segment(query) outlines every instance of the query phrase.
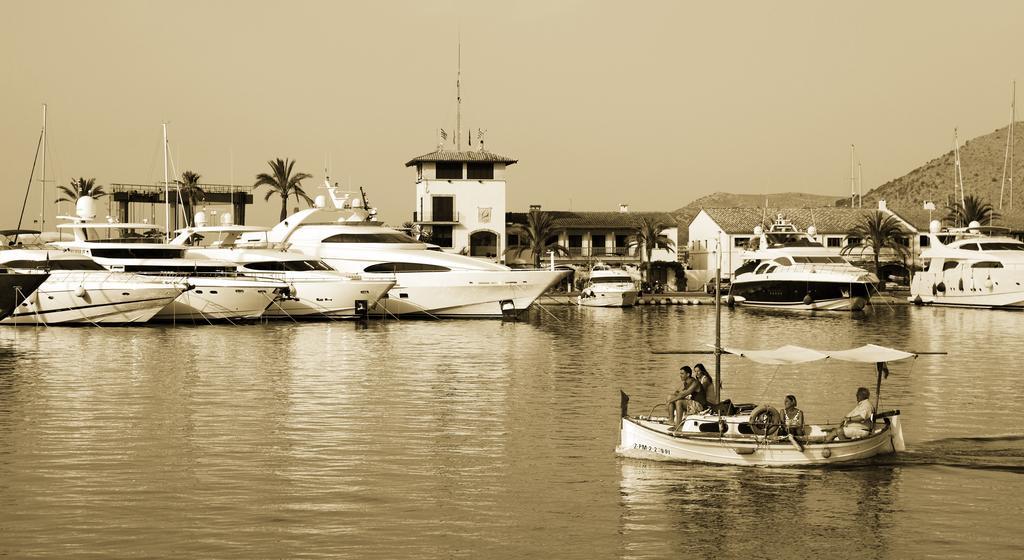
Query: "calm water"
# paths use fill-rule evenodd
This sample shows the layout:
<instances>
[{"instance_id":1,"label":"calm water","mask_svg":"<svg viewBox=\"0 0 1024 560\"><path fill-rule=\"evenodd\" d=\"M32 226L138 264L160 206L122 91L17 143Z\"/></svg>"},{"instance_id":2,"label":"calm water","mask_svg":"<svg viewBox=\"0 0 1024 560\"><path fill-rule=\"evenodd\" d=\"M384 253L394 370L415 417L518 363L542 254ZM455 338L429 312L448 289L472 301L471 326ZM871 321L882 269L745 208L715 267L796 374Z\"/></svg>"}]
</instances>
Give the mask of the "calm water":
<instances>
[{"instance_id":1,"label":"calm water","mask_svg":"<svg viewBox=\"0 0 1024 560\"><path fill-rule=\"evenodd\" d=\"M872 342L914 350L948 350L950 355L894 365L882 392L883 408L902 408L909 454L863 466L832 469L753 469L660 463L615 457L619 387L631 393L633 410L645 412L668 395L679 365L693 357L651 354L651 350L699 348L713 341L713 308L704 306L616 310L546 307L519 324L490 321L331 323L193 327L0 329L0 557L411 558L688 558L739 557L1008 558L1020 555L1019 519L1024 511L1024 416L1013 407L1024 391L1020 370L1024 313L881 307L867 314L785 314L746 310L725 311L726 344L763 348L792 343L832 349ZM724 358L725 394L737 401L781 403L783 395L795 392L810 421L838 418L852 408L857 385L874 385L873 366L837 363L778 368Z\"/></svg>"}]
</instances>

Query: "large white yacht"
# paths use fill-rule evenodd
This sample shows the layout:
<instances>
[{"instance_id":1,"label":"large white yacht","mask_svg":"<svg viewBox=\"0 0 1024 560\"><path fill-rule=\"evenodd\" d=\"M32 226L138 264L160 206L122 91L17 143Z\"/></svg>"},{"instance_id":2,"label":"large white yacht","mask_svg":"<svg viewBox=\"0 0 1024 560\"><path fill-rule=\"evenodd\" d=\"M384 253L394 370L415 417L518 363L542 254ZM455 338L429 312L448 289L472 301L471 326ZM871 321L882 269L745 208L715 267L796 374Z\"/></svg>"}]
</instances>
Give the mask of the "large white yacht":
<instances>
[{"instance_id":1,"label":"large white yacht","mask_svg":"<svg viewBox=\"0 0 1024 560\"><path fill-rule=\"evenodd\" d=\"M79 222L58 225L58 230L70 230L74 232L75 241L59 241L52 244L61 248L85 254L109 270L180 279L191 287L154 315L153 320L170 321L250 320L259 318L289 288L285 282L238 275L235 263L208 259L190 259L185 256L186 247L157 242L139 233L153 230L150 224L91 222Z\"/></svg>"},{"instance_id":2,"label":"large white yacht","mask_svg":"<svg viewBox=\"0 0 1024 560\"><path fill-rule=\"evenodd\" d=\"M375 221L371 213L365 210L359 197L350 199L329 188L335 208L325 208L321 196L317 206L294 214L265 233L267 241L287 244L288 249L323 260L335 269L369 278L393 280L397 283L370 311L376 315L482 318L499 317L524 311L544 292L564 277L565 271L529 270L514 270L499 264L466 256L446 253ZM245 234L244 239L259 242L264 234Z\"/></svg>"},{"instance_id":3,"label":"large white yacht","mask_svg":"<svg viewBox=\"0 0 1024 560\"><path fill-rule=\"evenodd\" d=\"M185 256L226 261L236 264L238 273L247 276L287 282L289 293L269 307L263 316L267 318L300 317L350 317L365 316L370 308L396 284L393 279L363 279L355 275L339 272L318 259L273 248L276 244L247 242L243 248L237 244L242 234L258 234L267 228L235 225L200 226L178 230L171 244L186 247ZM203 224L201 213L197 217L197 224Z\"/></svg>"},{"instance_id":4,"label":"large white yacht","mask_svg":"<svg viewBox=\"0 0 1024 560\"><path fill-rule=\"evenodd\" d=\"M831 252L815 239L815 231L812 226L807 233L799 231L780 214L767 231L758 225L754 232L757 247L742 253L743 263L733 274L729 298L738 305L806 310L861 310L868 304L871 290L878 280L874 274L854 266L842 257Z\"/></svg>"},{"instance_id":5,"label":"large white yacht","mask_svg":"<svg viewBox=\"0 0 1024 560\"><path fill-rule=\"evenodd\" d=\"M88 257L78 254L43 248L30 248L20 245L15 248L0 250L0 267L21 271L48 271L49 277L4 320L4 324L84 324L139 323L146 322L186 290L187 284L182 280L147 277L140 275L109 271ZM21 238L39 232L15 232Z\"/></svg>"},{"instance_id":6,"label":"large white yacht","mask_svg":"<svg viewBox=\"0 0 1024 560\"><path fill-rule=\"evenodd\" d=\"M620 268L614 268L599 262L592 267L588 281L578 298L578 304L582 306L599 307L633 307L638 299L638 291L633 278L627 270Z\"/></svg>"},{"instance_id":7,"label":"large white yacht","mask_svg":"<svg viewBox=\"0 0 1024 560\"><path fill-rule=\"evenodd\" d=\"M984 227L973 221L967 228L942 230L938 220L930 223L929 246L920 253L925 266L923 271L915 273L912 279L910 301L920 304L990 308L1023 309L1024 303L1024 243L1007 235L1006 228Z\"/></svg>"}]
</instances>

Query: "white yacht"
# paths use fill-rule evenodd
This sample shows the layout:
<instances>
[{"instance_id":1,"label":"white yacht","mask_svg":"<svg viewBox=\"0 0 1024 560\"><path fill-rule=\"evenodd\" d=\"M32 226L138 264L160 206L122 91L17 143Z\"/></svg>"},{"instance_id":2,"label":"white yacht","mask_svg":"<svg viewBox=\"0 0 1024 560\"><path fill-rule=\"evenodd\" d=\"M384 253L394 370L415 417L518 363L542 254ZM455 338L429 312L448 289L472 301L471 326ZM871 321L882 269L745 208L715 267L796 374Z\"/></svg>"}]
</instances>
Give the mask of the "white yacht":
<instances>
[{"instance_id":1,"label":"white yacht","mask_svg":"<svg viewBox=\"0 0 1024 560\"><path fill-rule=\"evenodd\" d=\"M815 239L816 232L812 226L807 233L800 232L780 214L766 232L760 225L754 231L756 248L744 252L742 256L744 262L733 274L728 300L738 305L806 310L861 310L869 303L871 291L878 280L874 274L854 266L842 257L831 252Z\"/></svg>"},{"instance_id":2,"label":"white yacht","mask_svg":"<svg viewBox=\"0 0 1024 560\"><path fill-rule=\"evenodd\" d=\"M0 267L20 271L49 272L49 278L33 293L17 306L13 313L3 320L3 324L121 324L146 322L186 290L187 284L180 280L157 278L109 271L88 257L56 250L40 248L13 248L0 251ZM18 232L22 237L27 232Z\"/></svg>"},{"instance_id":3,"label":"white yacht","mask_svg":"<svg viewBox=\"0 0 1024 560\"><path fill-rule=\"evenodd\" d=\"M286 243L289 250L322 260L337 270L360 275L364 278L377 278L395 281L395 286L370 310L373 315L480 318L499 317L524 311L544 292L564 277L565 271L529 270L514 270L502 265L471 257L447 253L379 223L363 208L360 198L339 197L333 189L329 189L336 208L315 207L295 213L265 233L268 241L275 243ZM243 239L260 242L263 234L252 235L246 234Z\"/></svg>"},{"instance_id":4,"label":"white yacht","mask_svg":"<svg viewBox=\"0 0 1024 560\"><path fill-rule=\"evenodd\" d=\"M268 308L263 316L267 318L300 317L350 317L365 316L370 308L396 284L393 279L362 279L355 275L342 273L332 268L321 260L273 248L275 244L247 242L242 248L237 243L243 233L256 234L266 232L266 228L236 225L202 226L181 229L170 244L186 247L185 256L226 261L236 264L238 273L246 276L280 281L288 284L288 294ZM202 224L201 213L197 218L197 223Z\"/></svg>"},{"instance_id":5,"label":"white yacht","mask_svg":"<svg viewBox=\"0 0 1024 560\"><path fill-rule=\"evenodd\" d=\"M153 320L170 321L250 320L260 318L276 299L287 291L289 285L280 281L240 276L234 263L209 259L190 259L185 256L186 247L157 242L140 234L153 229L151 224L78 222L58 225L59 230L72 230L76 240L53 242L55 246L85 254L109 270L180 279L191 287L154 315Z\"/></svg>"},{"instance_id":6,"label":"white yacht","mask_svg":"<svg viewBox=\"0 0 1024 560\"><path fill-rule=\"evenodd\" d=\"M589 280L578 298L578 304L582 306L601 307L631 307L635 305L638 297L638 292L634 280L627 270L620 268L613 268L600 262L592 267Z\"/></svg>"},{"instance_id":7,"label":"white yacht","mask_svg":"<svg viewBox=\"0 0 1024 560\"><path fill-rule=\"evenodd\" d=\"M938 220L930 223L929 246L920 253L925 266L923 271L915 273L912 279L910 301L920 304L990 308L1023 309L1024 303L1024 243L1008 235L1006 228L984 227L975 222L964 228L942 230Z\"/></svg>"}]
</instances>

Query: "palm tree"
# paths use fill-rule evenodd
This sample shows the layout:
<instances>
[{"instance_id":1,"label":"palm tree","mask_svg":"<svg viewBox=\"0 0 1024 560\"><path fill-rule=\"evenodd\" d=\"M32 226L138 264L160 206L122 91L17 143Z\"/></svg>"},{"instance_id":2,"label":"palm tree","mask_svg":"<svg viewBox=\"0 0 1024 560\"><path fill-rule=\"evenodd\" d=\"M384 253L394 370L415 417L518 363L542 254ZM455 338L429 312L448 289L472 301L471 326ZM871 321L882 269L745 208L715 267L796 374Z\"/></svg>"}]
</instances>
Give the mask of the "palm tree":
<instances>
[{"instance_id":1,"label":"palm tree","mask_svg":"<svg viewBox=\"0 0 1024 560\"><path fill-rule=\"evenodd\" d=\"M670 226L655 218L641 215L635 232L629 237L628 247L638 247L643 251L641 263L642 264L644 281L649 282L652 257L654 249L663 249L675 253L675 242L662 232Z\"/></svg>"},{"instance_id":2,"label":"palm tree","mask_svg":"<svg viewBox=\"0 0 1024 560\"><path fill-rule=\"evenodd\" d=\"M271 189L266 194L263 200L268 201L275 192L281 197L280 221L284 221L287 216L287 203L289 196L294 195L297 201L303 200L312 207L313 201L300 186L301 181L313 177L309 174L300 172L293 175L294 160L276 158L268 163L272 170L272 175L261 173L257 175L254 187L267 186Z\"/></svg>"},{"instance_id":3,"label":"palm tree","mask_svg":"<svg viewBox=\"0 0 1024 560\"><path fill-rule=\"evenodd\" d=\"M881 251L886 248L891 249L904 263L910 252L904 241L906 233L899 220L895 217L877 210L869 214L864 215L860 223L854 226L848 235L860 239L860 243L855 245L847 245L841 249L841 254L848 254L859 248L861 253L869 249L873 252L874 271L877 275L880 267L879 263Z\"/></svg>"},{"instance_id":4,"label":"palm tree","mask_svg":"<svg viewBox=\"0 0 1024 560\"><path fill-rule=\"evenodd\" d=\"M96 199L107 195L102 186L95 184L96 178L87 179L83 178L76 179L72 178L69 182L69 186L58 186L57 189L60 196L55 202L58 203L66 201L75 204L80 197L88 196Z\"/></svg>"},{"instance_id":5,"label":"palm tree","mask_svg":"<svg viewBox=\"0 0 1024 560\"><path fill-rule=\"evenodd\" d=\"M199 186L199 182L201 175L192 171L186 171L182 173L181 179L177 181L178 185L178 189L183 207L186 226L193 218L194 207L201 201L205 199L205 191Z\"/></svg>"},{"instance_id":6,"label":"palm tree","mask_svg":"<svg viewBox=\"0 0 1024 560\"><path fill-rule=\"evenodd\" d=\"M980 197L972 194L964 197L962 205L959 201L947 206L948 214L946 219L952 221L957 226L966 226L975 221L981 224L989 223L1001 217L991 204L983 201Z\"/></svg>"},{"instance_id":7,"label":"palm tree","mask_svg":"<svg viewBox=\"0 0 1024 560\"><path fill-rule=\"evenodd\" d=\"M534 268L540 268L541 258L549 251L553 251L556 256L568 256L570 251L564 246L557 243L557 231L554 225L554 219L552 215L540 210L531 210L527 216L527 224L515 224L511 229L520 234L520 243L510 249L513 256L518 257L527 250L531 251Z\"/></svg>"}]
</instances>

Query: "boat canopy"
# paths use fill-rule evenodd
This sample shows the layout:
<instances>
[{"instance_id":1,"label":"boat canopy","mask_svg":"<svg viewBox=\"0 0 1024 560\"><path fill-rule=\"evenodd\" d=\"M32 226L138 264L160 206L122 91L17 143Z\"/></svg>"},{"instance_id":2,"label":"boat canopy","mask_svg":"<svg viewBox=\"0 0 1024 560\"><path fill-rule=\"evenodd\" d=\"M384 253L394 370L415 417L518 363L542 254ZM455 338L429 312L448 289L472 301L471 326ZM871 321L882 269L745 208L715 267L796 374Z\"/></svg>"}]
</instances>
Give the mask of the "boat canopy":
<instances>
[{"instance_id":1,"label":"boat canopy","mask_svg":"<svg viewBox=\"0 0 1024 560\"><path fill-rule=\"evenodd\" d=\"M775 349L761 350L749 350L734 348L722 348L728 353L744 357L759 363L778 365L793 364L829 359L854 362L873 363L895 361L916 357L916 354L872 344L868 344L857 348L832 351L818 350L791 345L783 346Z\"/></svg>"}]
</instances>

